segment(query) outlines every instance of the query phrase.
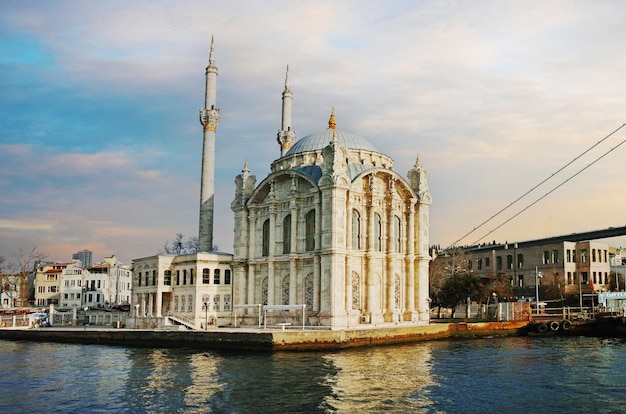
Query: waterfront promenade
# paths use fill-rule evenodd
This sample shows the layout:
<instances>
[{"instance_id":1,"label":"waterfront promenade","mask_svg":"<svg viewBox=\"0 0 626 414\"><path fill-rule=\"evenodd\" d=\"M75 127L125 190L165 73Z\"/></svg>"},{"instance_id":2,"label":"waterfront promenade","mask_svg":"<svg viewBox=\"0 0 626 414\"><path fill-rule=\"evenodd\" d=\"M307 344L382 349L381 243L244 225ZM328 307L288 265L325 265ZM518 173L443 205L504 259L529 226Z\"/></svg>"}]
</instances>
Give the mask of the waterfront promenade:
<instances>
[{"instance_id":1,"label":"waterfront promenade","mask_svg":"<svg viewBox=\"0 0 626 414\"><path fill-rule=\"evenodd\" d=\"M449 338L464 338L494 336L512 336L521 334L527 328L528 322L517 322L447 323L439 323L427 325L396 325L325 330L317 329L313 327L284 329L280 327L256 328L220 328L204 331L160 329L133 329L83 326L77 327L17 328L0 328L0 339L92 344L156 347L195 347L207 349L221 349L251 351L267 351L286 350L295 351L318 350L335 350L347 348L416 342Z\"/></svg>"}]
</instances>

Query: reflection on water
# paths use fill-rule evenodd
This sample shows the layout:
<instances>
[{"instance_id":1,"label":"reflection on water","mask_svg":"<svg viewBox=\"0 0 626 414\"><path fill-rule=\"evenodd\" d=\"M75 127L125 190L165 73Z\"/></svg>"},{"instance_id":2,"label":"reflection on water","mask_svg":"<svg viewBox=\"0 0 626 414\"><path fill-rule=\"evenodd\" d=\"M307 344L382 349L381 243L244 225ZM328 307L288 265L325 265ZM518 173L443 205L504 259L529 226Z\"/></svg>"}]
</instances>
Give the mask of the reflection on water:
<instances>
[{"instance_id":1,"label":"reflection on water","mask_svg":"<svg viewBox=\"0 0 626 414\"><path fill-rule=\"evenodd\" d=\"M190 408L186 412L204 412L216 393L223 391L225 385L217 375L220 369L223 358L209 354L192 354L188 357L191 379L191 383L185 393L185 406Z\"/></svg>"},{"instance_id":2,"label":"reflection on water","mask_svg":"<svg viewBox=\"0 0 626 414\"><path fill-rule=\"evenodd\" d=\"M325 399L325 403L331 411L344 412L418 412L431 404L428 398L429 391L425 388L433 383L430 373L431 365L431 350L429 344L414 344L412 345L350 350L325 356L337 369L336 374L327 376L326 382L332 386L332 393Z\"/></svg>"},{"instance_id":3,"label":"reflection on water","mask_svg":"<svg viewBox=\"0 0 626 414\"><path fill-rule=\"evenodd\" d=\"M0 413L67 412L93 413L350 413L407 412L426 413L545 412L560 413L583 412L606 413L621 412L625 399L626 369L626 345L625 341L593 338L506 338L486 340L425 342L407 345L348 350L330 353L277 353L241 354L185 349L149 349L84 345L0 341Z\"/></svg>"}]
</instances>

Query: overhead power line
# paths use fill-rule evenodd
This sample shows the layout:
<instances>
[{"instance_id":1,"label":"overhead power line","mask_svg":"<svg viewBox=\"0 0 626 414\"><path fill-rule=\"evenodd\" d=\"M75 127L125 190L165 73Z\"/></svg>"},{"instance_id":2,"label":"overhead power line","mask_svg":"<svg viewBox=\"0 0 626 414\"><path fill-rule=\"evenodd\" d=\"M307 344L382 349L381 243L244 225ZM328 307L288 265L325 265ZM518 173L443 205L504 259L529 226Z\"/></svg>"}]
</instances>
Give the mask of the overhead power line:
<instances>
[{"instance_id":1,"label":"overhead power line","mask_svg":"<svg viewBox=\"0 0 626 414\"><path fill-rule=\"evenodd\" d=\"M626 122L570 161L519 197L484 221L476 227L451 244L449 247L453 247L458 243L479 229L524 198L536 189L579 159L623 128L626 124ZM625 140L575 174L534 202L479 239L478 242L501 227L551 193L602 158L615 149L623 144L626 140Z\"/></svg>"}]
</instances>

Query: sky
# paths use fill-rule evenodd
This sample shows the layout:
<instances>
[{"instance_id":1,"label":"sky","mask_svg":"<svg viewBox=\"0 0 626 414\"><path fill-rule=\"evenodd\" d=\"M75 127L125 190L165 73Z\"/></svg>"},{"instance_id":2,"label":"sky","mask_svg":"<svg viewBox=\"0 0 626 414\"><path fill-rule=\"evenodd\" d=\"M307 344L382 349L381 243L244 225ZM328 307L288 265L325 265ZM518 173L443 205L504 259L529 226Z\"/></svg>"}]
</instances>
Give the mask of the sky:
<instances>
[{"instance_id":1,"label":"sky","mask_svg":"<svg viewBox=\"0 0 626 414\"><path fill-rule=\"evenodd\" d=\"M626 47L625 2L621 1L284 1L5 1L0 2L0 255L9 258L21 248L28 251L35 247L47 253L49 260L68 261L77 250L92 249L96 262L114 254L124 263L157 253L178 234L197 237L198 227L202 132L197 113L203 105L205 75L212 35L215 40L215 61L219 70L217 104L221 112L216 141L214 242L222 252L232 252L234 180L246 161L260 183L281 151L275 137L281 123L281 100L287 64L293 99L293 125L298 138L325 129L333 106L339 128L359 134L395 160L395 170L405 177L417 158L428 171L433 203L430 210L430 243L441 245L520 241L626 225L623 189L626 127L603 139L626 123ZM479 225L573 160L571 164L487 224ZM626 246L626 239L614 238L609 244Z\"/></svg>"}]
</instances>

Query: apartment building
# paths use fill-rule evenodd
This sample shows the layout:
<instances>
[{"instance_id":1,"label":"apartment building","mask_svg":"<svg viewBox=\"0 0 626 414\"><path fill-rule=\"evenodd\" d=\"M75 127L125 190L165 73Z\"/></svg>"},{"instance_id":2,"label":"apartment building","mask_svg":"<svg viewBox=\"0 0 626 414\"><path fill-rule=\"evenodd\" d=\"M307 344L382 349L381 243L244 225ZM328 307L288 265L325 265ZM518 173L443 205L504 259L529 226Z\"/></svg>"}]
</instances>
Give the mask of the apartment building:
<instances>
[{"instance_id":1,"label":"apartment building","mask_svg":"<svg viewBox=\"0 0 626 414\"><path fill-rule=\"evenodd\" d=\"M607 243L599 241L572 241L544 239L517 243L493 244L470 247L463 249L467 259L468 270L479 276L486 276L504 273L509 276L512 285L519 288L558 283L564 286L565 293L584 291L590 291L592 287L596 291L605 291L609 289L611 268L610 263L609 247Z\"/></svg>"}]
</instances>

